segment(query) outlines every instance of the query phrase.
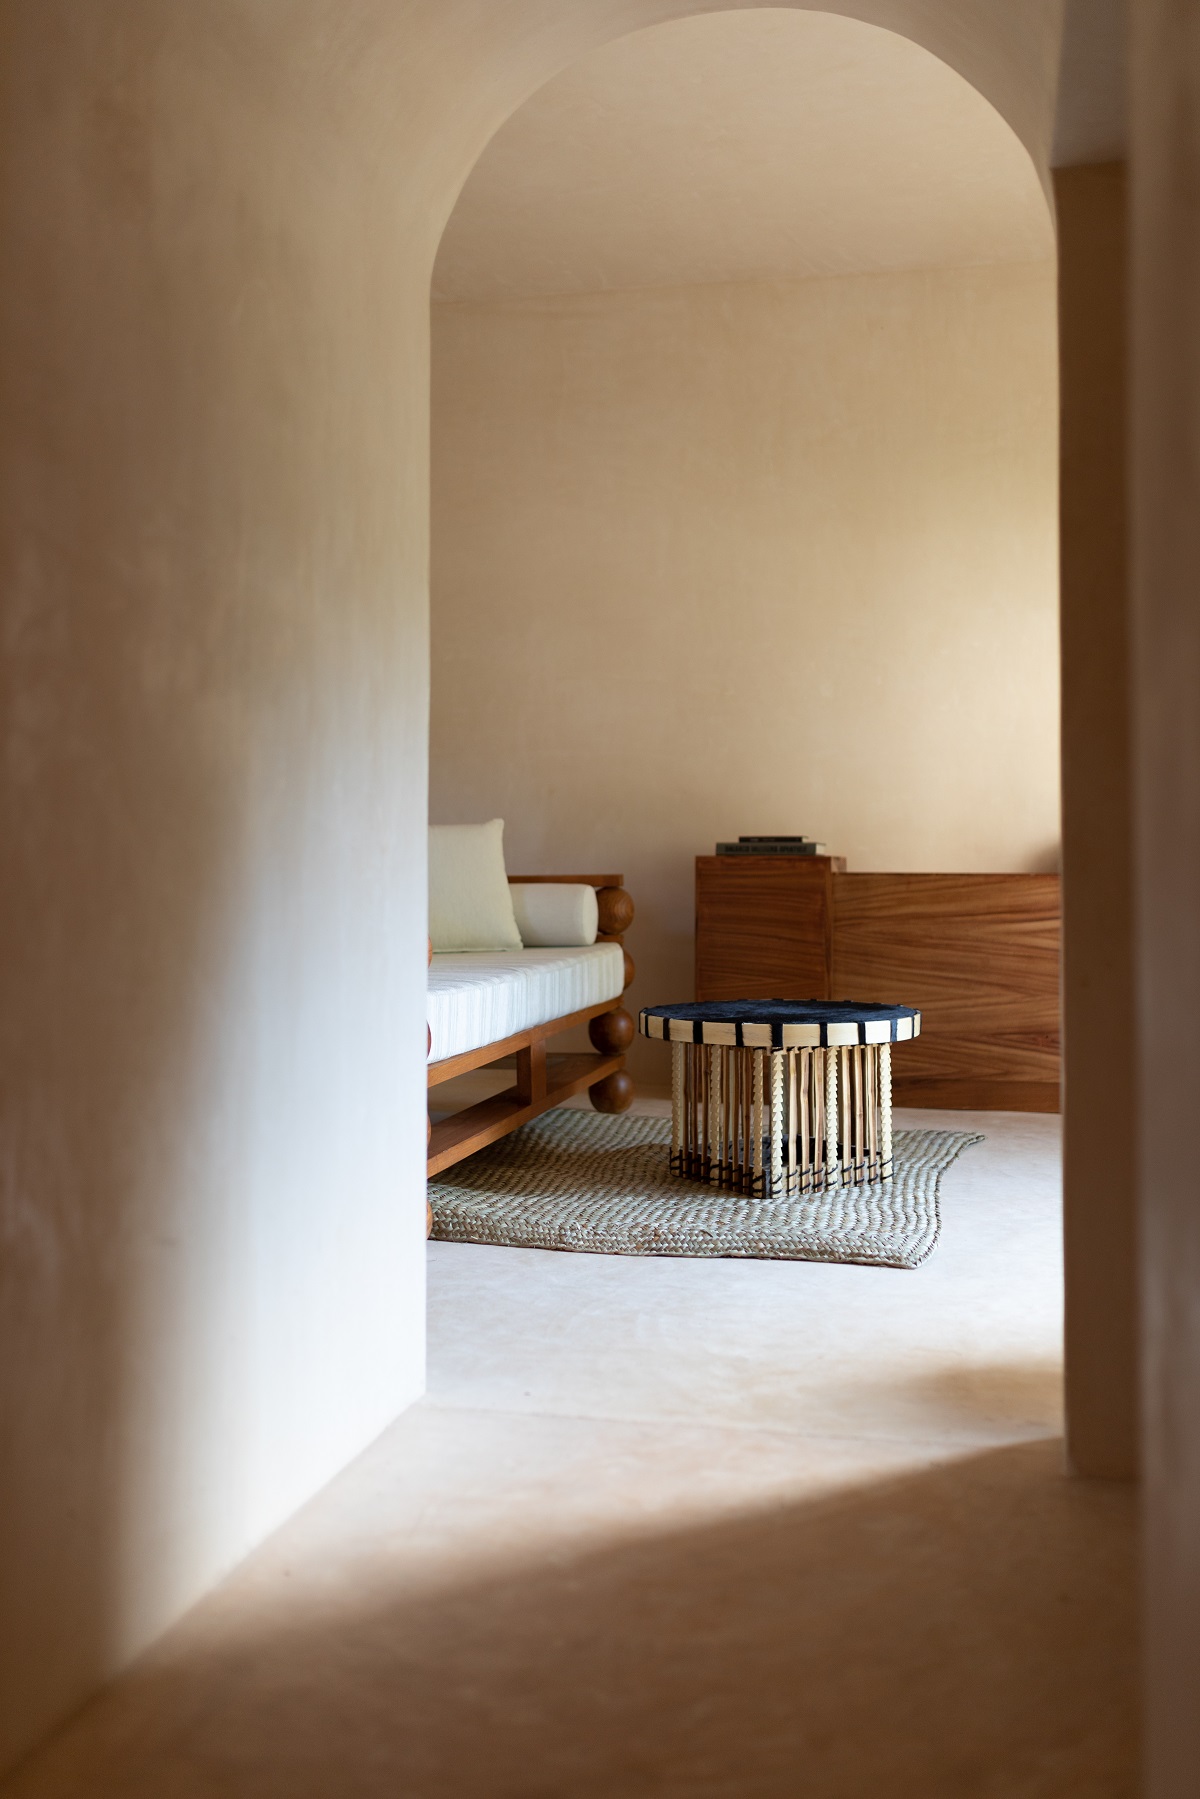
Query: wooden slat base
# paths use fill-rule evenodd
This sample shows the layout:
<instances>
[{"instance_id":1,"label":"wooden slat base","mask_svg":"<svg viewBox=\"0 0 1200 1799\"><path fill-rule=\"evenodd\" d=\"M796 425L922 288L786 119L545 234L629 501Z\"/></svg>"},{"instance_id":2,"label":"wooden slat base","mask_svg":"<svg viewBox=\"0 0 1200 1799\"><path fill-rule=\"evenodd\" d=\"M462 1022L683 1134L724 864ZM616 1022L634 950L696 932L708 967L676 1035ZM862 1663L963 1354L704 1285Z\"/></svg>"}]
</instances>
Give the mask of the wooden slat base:
<instances>
[{"instance_id":1,"label":"wooden slat base","mask_svg":"<svg viewBox=\"0 0 1200 1799\"><path fill-rule=\"evenodd\" d=\"M582 1053L548 1054L545 1059L545 1092L528 1101L516 1086L433 1124L426 1173L431 1177L572 1096L588 1088L623 1067L623 1056Z\"/></svg>"},{"instance_id":2,"label":"wooden slat base","mask_svg":"<svg viewBox=\"0 0 1200 1799\"><path fill-rule=\"evenodd\" d=\"M926 1109L983 1110L1056 1113L1061 1109L1060 1087L1057 1082L1010 1080L992 1080L974 1077L952 1078L917 1077L893 1079L894 1104L899 1107Z\"/></svg>"}]
</instances>

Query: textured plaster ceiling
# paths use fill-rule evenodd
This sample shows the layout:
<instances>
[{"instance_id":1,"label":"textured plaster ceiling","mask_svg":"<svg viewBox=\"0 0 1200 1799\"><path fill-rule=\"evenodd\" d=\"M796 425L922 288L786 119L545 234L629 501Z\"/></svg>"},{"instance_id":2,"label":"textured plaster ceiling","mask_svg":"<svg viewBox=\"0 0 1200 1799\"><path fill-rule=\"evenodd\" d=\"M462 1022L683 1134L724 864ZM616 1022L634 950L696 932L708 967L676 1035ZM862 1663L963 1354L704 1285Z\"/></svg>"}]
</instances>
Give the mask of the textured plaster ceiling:
<instances>
[{"instance_id":1,"label":"textured plaster ceiling","mask_svg":"<svg viewBox=\"0 0 1200 1799\"><path fill-rule=\"evenodd\" d=\"M796 278L925 266L1040 260L1052 254L1052 229L1037 176L1021 144L995 111L956 72L904 37L841 16L784 9L757 9L693 17L639 32L593 52L542 88L496 133L469 177L441 242L433 295L452 300L766 278Z\"/></svg>"}]
</instances>

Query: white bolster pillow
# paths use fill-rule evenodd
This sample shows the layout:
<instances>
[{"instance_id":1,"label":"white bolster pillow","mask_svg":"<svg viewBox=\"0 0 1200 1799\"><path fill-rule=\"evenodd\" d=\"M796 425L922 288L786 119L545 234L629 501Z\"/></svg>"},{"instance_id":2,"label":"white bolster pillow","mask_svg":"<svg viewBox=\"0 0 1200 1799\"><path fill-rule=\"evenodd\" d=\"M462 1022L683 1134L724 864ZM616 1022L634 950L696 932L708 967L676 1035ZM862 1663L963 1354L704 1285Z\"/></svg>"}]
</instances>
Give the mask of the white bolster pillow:
<instances>
[{"instance_id":1,"label":"white bolster pillow","mask_svg":"<svg viewBox=\"0 0 1200 1799\"><path fill-rule=\"evenodd\" d=\"M523 944L527 947L575 947L595 944L598 931L598 906L595 889L588 884L548 883L510 883L514 914Z\"/></svg>"}]
</instances>

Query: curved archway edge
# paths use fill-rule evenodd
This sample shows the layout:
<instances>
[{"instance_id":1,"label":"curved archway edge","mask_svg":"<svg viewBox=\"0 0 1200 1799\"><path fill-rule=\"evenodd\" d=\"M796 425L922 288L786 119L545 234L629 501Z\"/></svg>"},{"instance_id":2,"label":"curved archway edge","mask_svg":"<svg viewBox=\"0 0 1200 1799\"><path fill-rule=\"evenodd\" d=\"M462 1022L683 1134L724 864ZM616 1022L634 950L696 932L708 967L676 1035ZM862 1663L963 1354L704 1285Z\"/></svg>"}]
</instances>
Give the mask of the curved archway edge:
<instances>
[{"instance_id":1,"label":"curved archway edge","mask_svg":"<svg viewBox=\"0 0 1200 1799\"><path fill-rule=\"evenodd\" d=\"M854 4L805 5L802 0L785 0L778 10L821 11L855 19L908 38L954 69L1005 119L1031 158L1051 210L1054 206L1049 161L1053 133L1062 27L1060 10L1021 0L1008 7L993 0L969 0L961 6L917 0L859 0ZM552 28L524 42L524 67L515 66L510 54L503 59L512 79L502 93L491 93L474 130L465 141L438 236L468 173L489 139L531 94L579 57L633 31L707 13L755 10L756 0L740 5L724 0L705 5L693 0L641 0L634 6L615 0L591 0L559 15Z\"/></svg>"},{"instance_id":2,"label":"curved archway edge","mask_svg":"<svg viewBox=\"0 0 1200 1799\"><path fill-rule=\"evenodd\" d=\"M296 0L284 9L235 0L201 8L149 0L81 10L76 0L12 0L3 20L3 241L16 248L0 297L0 531L12 742L0 779L6 850L0 941L5 1008L0 1077L10 1121L0 1380L14 1475L0 1496L0 1767L12 1763L372 1440L423 1384L425 863L428 703L428 292L435 248L459 187L487 139L530 92L578 56L618 35L712 7L656 0ZM1057 64L1057 9L1039 0L864 0L834 9L910 37L958 70L1006 118L1045 177Z\"/></svg>"}]
</instances>

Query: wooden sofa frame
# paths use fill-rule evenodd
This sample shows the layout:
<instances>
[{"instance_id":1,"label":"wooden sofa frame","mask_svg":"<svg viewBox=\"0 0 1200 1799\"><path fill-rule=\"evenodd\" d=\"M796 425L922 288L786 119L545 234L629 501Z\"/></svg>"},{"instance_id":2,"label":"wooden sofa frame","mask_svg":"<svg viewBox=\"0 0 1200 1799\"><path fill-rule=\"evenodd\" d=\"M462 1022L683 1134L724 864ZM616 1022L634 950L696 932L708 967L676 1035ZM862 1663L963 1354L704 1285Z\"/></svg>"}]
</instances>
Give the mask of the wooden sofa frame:
<instances>
[{"instance_id":1,"label":"wooden sofa frame","mask_svg":"<svg viewBox=\"0 0 1200 1799\"><path fill-rule=\"evenodd\" d=\"M595 1110L616 1113L625 1111L633 1099L633 1082L624 1067L624 1054L634 1035L634 1020L618 998L546 1022L504 1039L428 1065L428 1085L431 1089L473 1069L489 1066L511 1055L515 1060L515 1084L498 1094L431 1124L429 1132L427 1175L434 1176L586 1088ZM597 891L600 930L596 941L624 944L624 935L633 919L634 907L621 875L570 875L546 876L510 875L510 883L566 883L593 886ZM586 1022L594 1052L548 1053L547 1040ZM633 980L634 964L625 950L623 992Z\"/></svg>"}]
</instances>

